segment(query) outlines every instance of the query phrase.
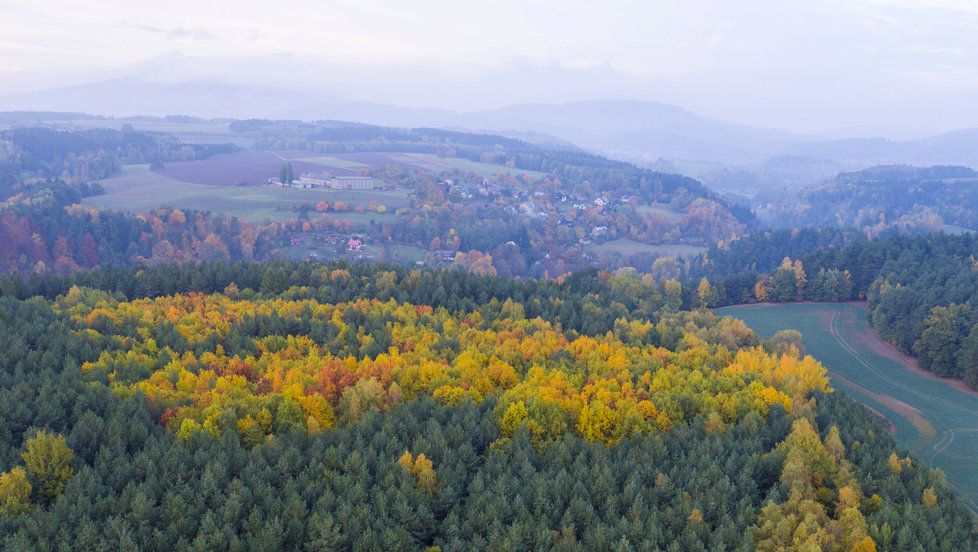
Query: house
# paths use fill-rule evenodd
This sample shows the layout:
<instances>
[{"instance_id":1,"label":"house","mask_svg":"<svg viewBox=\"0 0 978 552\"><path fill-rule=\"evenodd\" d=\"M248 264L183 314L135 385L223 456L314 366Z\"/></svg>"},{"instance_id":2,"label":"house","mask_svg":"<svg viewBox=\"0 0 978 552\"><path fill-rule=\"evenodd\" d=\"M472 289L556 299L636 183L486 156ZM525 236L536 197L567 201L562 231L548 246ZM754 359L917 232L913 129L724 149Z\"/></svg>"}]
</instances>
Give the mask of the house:
<instances>
[{"instance_id":1,"label":"house","mask_svg":"<svg viewBox=\"0 0 978 552\"><path fill-rule=\"evenodd\" d=\"M435 254L441 261L446 262L453 262L457 252L456 250L436 250Z\"/></svg>"},{"instance_id":2,"label":"house","mask_svg":"<svg viewBox=\"0 0 978 552\"><path fill-rule=\"evenodd\" d=\"M608 202L605 198L601 197L598 197L593 201L594 205L598 206L599 207L603 207L608 204Z\"/></svg>"},{"instance_id":3,"label":"house","mask_svg":"<svg viewBox=\"0 0 978 552\"><path fill-rule=\"evenodd\" d=\"M347 243L347 249L350 251L361 251L363 246L362 241L356 238L350 238Z\"/></svg>"},{"instance_id":4,"label":"house","mask_svg":"<svg viewBox=\"0 0 978 552\"><path fill-rule=\"evenodd\" d=\"M593 237L605 236L608 232L607 226L597 226L593 228L591 233Z\"/></svg>"},{"instance_id":5,"label":"house","mask_svg":"<svg viewBox=\"0 0 978 552\"><path fill-rule=\"evenodd\" d=\"M301 246L302 244L302 240L300 236L292 236L290 240L290 245L294 247Z\"/></svg>"}]
</instances>

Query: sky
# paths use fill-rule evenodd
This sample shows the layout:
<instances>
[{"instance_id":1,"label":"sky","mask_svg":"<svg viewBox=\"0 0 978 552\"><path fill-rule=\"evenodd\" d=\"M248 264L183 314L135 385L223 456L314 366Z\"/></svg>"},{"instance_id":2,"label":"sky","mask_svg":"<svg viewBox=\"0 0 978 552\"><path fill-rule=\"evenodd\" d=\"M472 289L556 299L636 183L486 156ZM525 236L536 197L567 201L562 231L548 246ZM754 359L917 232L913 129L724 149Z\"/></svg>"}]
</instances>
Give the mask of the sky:
<instances>
[{"instance_id":1,"label":"sky","mask_svg":"<svg viewBox=\"0 0 978 552\"><path fill-rule=\"evenodd\" d=\"M347 99L462 110L494 109L511 103L623 98L673 103L711 117L802 132L862 132L866 128L910 136L978 125L978 3L973 0L603 0L389 1L371 0L185 1L110 1L0 0L0 94L117 78L162 79L219 79L242 84L320 89Z\"/></svg>"}]
</instances>

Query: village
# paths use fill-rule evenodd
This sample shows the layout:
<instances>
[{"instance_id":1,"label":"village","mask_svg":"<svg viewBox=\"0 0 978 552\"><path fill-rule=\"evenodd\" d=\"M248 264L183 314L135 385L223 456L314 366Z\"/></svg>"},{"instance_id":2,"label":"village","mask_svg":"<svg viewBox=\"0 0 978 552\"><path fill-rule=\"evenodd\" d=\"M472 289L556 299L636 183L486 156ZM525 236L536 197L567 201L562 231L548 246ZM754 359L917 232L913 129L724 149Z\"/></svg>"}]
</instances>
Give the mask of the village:
<instances>
[{"instance_id":1,"label":"village","mask_svg":"<svg viewBox=\"0 0 978 552\"><path fill-rule=\"evenodd\" d=\"M547 173L490 173L458 169L437 172L393 166L375 166L354 171L305 172L294 179L286 165L280 178L268 181L273 186L325 191L343 195L297 206L297 223L280 253L288 258L319 260L343 258L353 262L390 262L399 265L470 268L474 254L486 256L493 267L509 264L517 271L543 275L564 273L574 267L616 265L634 262L649 264L658 256L679 257L700 253L704 246L683 241L684 228L691 224L704 224L698 217L710 218L715 210L708 201L685 207L657 201L656 192L633 188L633 193L612 192L585 180L569 182ZM391 205L389 194L399 193L400 205ZM546 236L542 241L530 236Z\"/></svg>"}]
</instances>

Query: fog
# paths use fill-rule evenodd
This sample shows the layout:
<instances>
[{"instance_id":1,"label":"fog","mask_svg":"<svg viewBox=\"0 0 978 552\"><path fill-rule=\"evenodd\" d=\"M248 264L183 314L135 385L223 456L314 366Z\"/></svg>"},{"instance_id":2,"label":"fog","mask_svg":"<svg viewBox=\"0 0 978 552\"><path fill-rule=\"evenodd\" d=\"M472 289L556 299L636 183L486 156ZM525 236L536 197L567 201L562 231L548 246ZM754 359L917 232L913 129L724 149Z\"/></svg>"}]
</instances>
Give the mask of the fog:
<instances>
[{"instance_id":1,"label":"fog","mask_svg":"<svg viewBox=\"0 0 978 552\"><path fill-rule=\"evenodd\" d=\"M172 104L155 106L155 111L214 111L213 116L286 116L290 106L343 102L371 102L459 111L488 110L525 102L549 103L616 98L662 102L677 105L705 116L745 124L834 137L880 135L901 139L978 126L978 4L966 0L792 1L582 1L503 1L487 3L420 0L411 3L362 0L251 2L42 1L30 3L1 0L0 11L0 109L72 109L131 115L133 110L152 110L145 88L186 83L209 87L211 104L171 92Z\"/></svg>"}]
</instances>

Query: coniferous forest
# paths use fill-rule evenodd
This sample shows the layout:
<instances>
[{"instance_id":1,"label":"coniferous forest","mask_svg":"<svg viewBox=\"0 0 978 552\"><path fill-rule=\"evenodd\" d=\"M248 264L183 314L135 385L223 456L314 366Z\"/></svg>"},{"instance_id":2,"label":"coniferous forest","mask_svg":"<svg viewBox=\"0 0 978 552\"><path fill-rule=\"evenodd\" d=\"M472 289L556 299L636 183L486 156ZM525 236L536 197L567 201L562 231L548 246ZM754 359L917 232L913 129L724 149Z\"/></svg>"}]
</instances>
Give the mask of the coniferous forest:
<instances>
[{"instance_id":1,"label":"coniferous forest","mask_svg":"<svg viewBox=\"0 0 978 552\"><path fill-rule=\"evenodd\" d=\"M0 416L0 464L0 533L4 550L339 550L529 550L780 550L801 545L820 550L963 550L976 548L971 516L942 477L897 448L879 420L829 384L823 367L794 348L760 340L742 324L701 310L684 311L651 281L628 275L584 274L560 283L522 282L463 274L367 265L277 263L181 265L97 271L72 276L5 280L0 305Z\"/></svg>"}]
</instances>

